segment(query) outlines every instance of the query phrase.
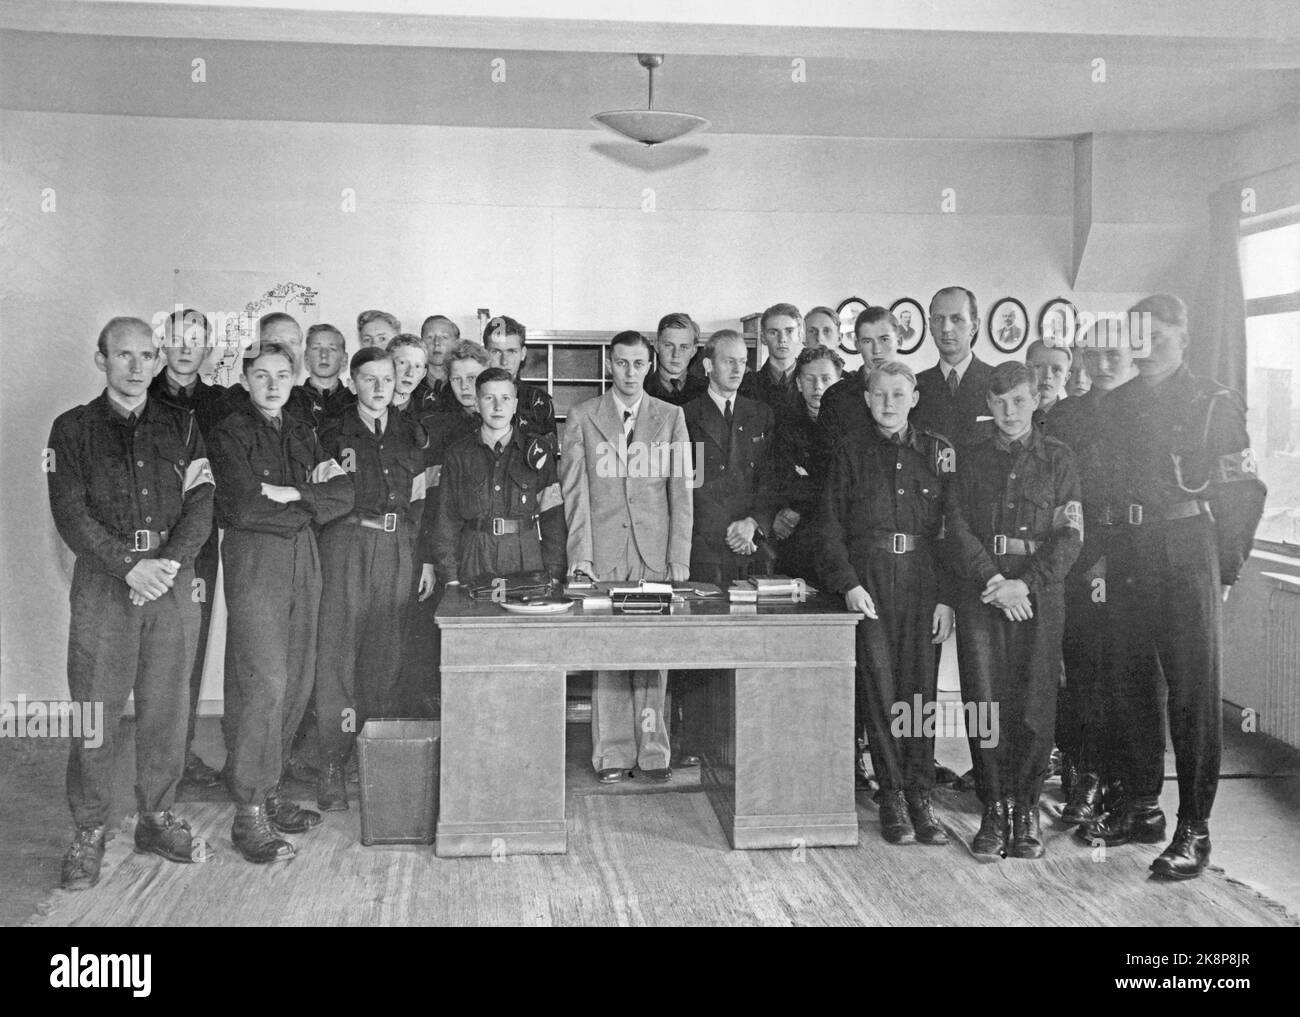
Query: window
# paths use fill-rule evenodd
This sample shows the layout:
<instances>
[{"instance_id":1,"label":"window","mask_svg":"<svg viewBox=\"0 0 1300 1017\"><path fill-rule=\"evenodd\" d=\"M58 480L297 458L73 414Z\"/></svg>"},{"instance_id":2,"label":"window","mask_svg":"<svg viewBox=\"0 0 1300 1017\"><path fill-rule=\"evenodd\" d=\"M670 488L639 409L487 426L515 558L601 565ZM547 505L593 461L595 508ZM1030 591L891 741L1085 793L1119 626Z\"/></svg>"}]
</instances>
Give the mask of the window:
<instances>
[{"instance_id":1,"label":"window","mask_svg":"<svg viewBox=\"0 0 1300 1017\"><path fill-rule=\"evenodd\" d=\"M1300 546L1300 207L1288 211L1243 221L1240 256L1247 315L1247 377L1249 400L1248 429L1262 479L1270 489L1257 539Z\"/></svg>"}]
</instances>

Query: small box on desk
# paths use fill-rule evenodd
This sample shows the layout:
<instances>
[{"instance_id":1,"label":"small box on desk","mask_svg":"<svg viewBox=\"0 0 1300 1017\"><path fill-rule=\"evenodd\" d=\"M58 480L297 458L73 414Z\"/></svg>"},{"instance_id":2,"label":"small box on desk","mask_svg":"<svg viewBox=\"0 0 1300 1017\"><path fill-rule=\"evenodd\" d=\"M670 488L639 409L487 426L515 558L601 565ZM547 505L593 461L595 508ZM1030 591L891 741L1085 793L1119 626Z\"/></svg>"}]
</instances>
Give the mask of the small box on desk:
<instances>
[{"instance_id":1,"label":"small box on desk","mask_svg":"<svg viewBox=\"0 0 1300 1017\"><path fill-rule=\"evenodd\" d=\"M373 719L367 721L357 739L361 790L361 840L364 845L385 844L430 844L434 838L437 810L440 722L408 719Z\"/></svg>"}]
</instances>

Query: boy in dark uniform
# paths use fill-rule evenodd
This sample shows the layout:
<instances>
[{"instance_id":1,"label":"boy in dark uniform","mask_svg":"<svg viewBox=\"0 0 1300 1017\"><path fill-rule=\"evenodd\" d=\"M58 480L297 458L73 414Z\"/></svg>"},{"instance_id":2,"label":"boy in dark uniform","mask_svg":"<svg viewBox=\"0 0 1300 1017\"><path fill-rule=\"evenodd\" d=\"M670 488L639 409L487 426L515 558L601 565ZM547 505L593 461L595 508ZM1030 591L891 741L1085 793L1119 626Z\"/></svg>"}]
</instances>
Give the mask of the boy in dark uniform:
<instances>
[{"instance_id":1,"label":"boy in dark uniform","mask_svg":"<svg viewBox=\"0 0 1300 1017\"><path fill-rule=\"evenodd\" d=\"M290 348L275 342L262 342L257 356L243 362L250 397L216 427L212 437L212 461L218 484L217 515L225 530L221 550L228 615L225 672L227 742L231 749L225 772L237 808L231 839L247 860L261 864L294 856L294 847L275 833L305 832L321 821L318 813L302 809L279 794L280 778L315 678L317 619L321 589L320 562L312 523L322 525L352 510L353 479L322 449L309 423L281 411L293 384L296 363Z\"/></svg>"},{"instance_id":2,"label":"boy in dark uniform","mask_svg":"<svg viewBox=\"0 0 1300 1017\"><path fill-rule=\"evenodd\" d=\"M428 353L424 341L418 336L408 333L402 333L390 340L385 348L391 354L395 372L395 388L391 404L394 410L416 421L426 413L420 402L412 398L414 392L426 375Z\"/></svg>"},{"instance_id":3,"label":"boy in dark uniform","mask_svg":"<svg viewBox=\"0 0 1300 1017\"><path fill-rule=\"evenodd\" d=\"M777 510L772 527L778 573L805 579L810 585L820 586L816 559L819 552L818 519L830 447L819 425L819 416L826 392L838 383L844 362L831 347L813 346L801 352L796 362L797 383L801 398L798 404L777 415L774 426L771 477Z\"/></svg>"},{"instance_id":4,"label":"boy in dark uniform","mask_svg":"<svg viewBox=\"0 0 1300 1017\"><path fill-rule=\"evenodd\" d=\"M478 433L462 439L448 448L439 487L438 514L433 536L435 568L447 585L524 571L544 570L557 579L565 575L567 531L555 457L550 454L539 460L529 457L529 438L513 423L516 410L515 381L507 370L492 367L477 375L478 406L482 424Z\"/></svg>"},{"instance_id":5,"label":"boy in dark uniform","mask_svg":"<svg viewBox=\"0 0 1300 1017\"><path fill-rule=\"evenodd\" d=\"M1216 794L1221 756L1221 651L1222 603L1249 553L1266 494L1249 448L1244 401L1236 392L1191 374L1182 361L1188 344L1187 312L1181 298L1157 293L1132 307L1129 321L1149 321L1149 335L1130 336L1140 376L1115 390L1108 399L1101 449L1114 475L1108 511L1125 529L1127 540L1122 552L1109 555L1108 586L1118 626L1116 637L1120 665L1114 675L1115 737L1128 757L1119 761L1126 794L1124 805L1086 834L1114 843L1163 841L1166 821L1157 801L1163 780L1162 702L1165 698L1179 784L1178 826L1169 845L1150 867L1159 876L1178 880L1199 876L1210 857L1208 822ZM1143 666L1148 655L1158 658L1160 669Z\"/></svg>"},{"instance_id":6,"label":"boy in dark uniform","mask_svg":"<svg viewBox=\"0 0 1300 1017\"><path fill-rule=\"evenodd\" d=\"M112 800L119 720L129 694L135 690L136 797L140 815L135 834L136 849L179 862L193 861L190 827L170 811L184 767L189 677L198 647L199 608L192 598L195 557L212 533L213 484L201 433L193 414L147 397L158 354L151 327L137 318L112 318L100 333L94 362L106 377L106 389L95 401L62 414L54 423L47 450L47 478L51 509L59 534L76 556L71 589L67 670L70 698L82 704L103 703L102 743L91 748L84 739L73 739L67 771L67 793L77 832L62 865L62 885L69 890L86 889L98 883L104 849L104 828Z\"/></svg>"},{"instance_id":7,"label":"boy in dark uniform","mask_svg":"<svg viewBox=\"0 0 1300 1017\"><path fill-rule=\"evenodd\" d=\"M491 366L504 369L516 382L517 396L516 425L528 440L540 439L552 456L558 447L557 432L553 402L550 395L542 388L519 379L525 356L526 330L523 324L508 316L497 316L490 320L484 329L483 344L489 354Z\"/></svg>"},{"instance_id":8,"label":"boy in dark uniform","mask_svg":"<svg viewBox=\"0 0 1300 1017\"><path fill-rule=\"evenodd\" d=\"M305 358L308 375L303 383L294 387L285 409L304 418L315 428L319 429L329 418L337 415L356 403L356 395L340 378L346 362L345 342L342 334L335 326L328 324L314 324L308 328L305 340Z\"/></svg>"},{"instance_id":9,"label":"boy in dark uniform","mask_svg":"<svg viewBox=\"0 0 1300 1017\"><path fill-rule=\"evenodd\" d=\"M319 434L323 450L354 476L354 511L327 524L320 533L322 588L317 647L316 697L322 764L317 803L324 812L348 808L343 766L356 734L370 716L392 716L399 712L395 694L402 660L404 624L414 594L419 550L417 538L426 494L425 451L427 437L421 425L389 409L395 385L393 354L373 345L355 353L349 368L359 401L355 408L329 421Z\"/></svg>"},{"instance_id":10,"label":"boy in dark uniform","mask_svg":"<svg viewBox=\"0 0 1300 1017\"><path fill-rule=\"evenodd\" d=\"M1082 546L1083 526L1078 473L1071 449L1032 426L1038 402L1035 377L1026 366L1008 361L993 367L985 398L996 428L993 434L967 447L961 456L946 516L946 543L957 580L957 634L963 699L968 710L984 711L977 728L992 732L986 738L967 720L977 793L985 810L971 849L978 855L1023 858L1039 858L1043 853L1038 804L1053 745L1055 707L1059 684L1064 613L1063 583Z\"/></svg>"},{"instance_id":11,"label":"boy in dark uniform","mask_svg":"<svg viewBox=\"0 0 1300 1017\"><path fill-rule=\"evenodd\" d=\"M912 717L911 730L900 736L892 729L899 703L910 716L917 704L935 704L937 691L936 646L946 640L953 627L951 583L940 570L939 547L946 485L955 467L955 454L947 440L909 425L908 417L917 400L915 377L905 363L887 362L869 372L867 395L874 424L870 431L851 433L836 445L829 465L821 519L822 541L821 567L825 588L844 597L847 608L867 615L857 628L857 681L869 746L878 782L882 837L890 843L946 844L949 840L934 814L930 795L935 778L933 733L924 735L920 717Z\"/></svg>"},{"instance_id":12,"label":"boy in dark uniform","mask_svg":"<svg viewBox=\"0 0 1300 1017\"><path fill-rule=\"evenodd\" d=\"M164 324L163 342L164 370L155 377L149 388L150 396L193 413L201 435L205 440L230 407L229 393L224 386L206 384L199 375L210 348L211 325L206 316L195 310L185 309L173 313ZM201 581L198 593L200 619L195 660L190 679L190 703L186 741L184 781L195 786L211 788L221 784L221 774L202 760L192 749L195 731L195 719L206 661L206 651L218 571L218 529L214 521L211 532L194 561L195 578Z\"/></svg>"},{"instance_id":13,"label":"boy in dark uniform","mask_svg":"<svg viewBox=\"0 0 1300 1017\"><path fill-rule=\"evenodd\" d=\"M699 327L688 314L676 312L664 316L659 322L655 346L656 368L647 377L643 388L646 394L677 406L683 406L707 390L707 380L688 371L691 361L699 340Z\"/></svg>"},{"instance_id":14,"label":"boy in dark uniform","mask_svg":"<svg viewBox=\"0 0 1300 1017\"><path fill-rule=\"evenodd\" d=\"M872 369L897 358L898 322L888 308L873 305L859 313L855 322L855 344L862 361L860 370L846 372L823 396L819 424L830 446L850 433L869 430L875 425L866 404L866 380Z\"/></svg>"},{"instance_id":15,"label":"boy in dark uniform","mask_svg":"<svg viewBox=\"0 0 1300 1017\"><path fill-rule=\"evenodd\" d=\"M795 363L797 355L805 348L803 318L797 307L788 303L779 303L766 308L760 319L761 338L768 351L767 359L756 371L746 374L739 389L741 395L765 403L774 411L796 404L798 397L795 382Z\"/></svg>"}]
</instances>

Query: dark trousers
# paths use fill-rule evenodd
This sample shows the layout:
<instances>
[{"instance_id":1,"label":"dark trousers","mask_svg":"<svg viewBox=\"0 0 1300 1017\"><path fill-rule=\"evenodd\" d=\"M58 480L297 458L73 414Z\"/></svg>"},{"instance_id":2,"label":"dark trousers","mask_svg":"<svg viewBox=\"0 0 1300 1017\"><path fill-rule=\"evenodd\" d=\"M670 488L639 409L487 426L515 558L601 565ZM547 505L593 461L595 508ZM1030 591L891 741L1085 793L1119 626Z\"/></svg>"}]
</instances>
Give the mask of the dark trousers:
<instances>
[{"instance_id":1,"label":"dark trousers","mask_svg":"<svg viewBox=\"0 0 1300 1017\"><path fill-rule=\"evenodd\" d=\"M218 572L219 555L217 530L202 547L194 562L194 577L201 582L194 590L192 599L198 599L199 621L195 659L190 675L189 690L190 695L185 750L188 755L194 739L196 716L206 661L208 640Z\"/></svg>"},{"instance_id":2,"label":"dark trousers","mask_svg":"<svg viewBox=\"0 0 1300 1017\"><path fill-rule=\"evenodd\" d=\"M1059 681L1064 620L1064 595L1061 586L1049 587L1030 599L1035 617L1028 621L1009 621L999 609L980 603L982 584L964 582L957 598L957 630L962 694L966 710L984 716L990 724L990 736L985 740L971 726L968 712L968 735L978 797L985 804L1010 796L1023 803L1037 802L1050 764Z\"/></svg>"},{"instance_id":3,"label":"dark trousers","mask_svg":"<svg viewBox=\"0 0 1300 1017\"><path fill-rule=\"evenodd\" d=\"M1111 656L1112 624L1107 602L1105 558L1083 573L1070 575L1065 582L1065 617L1062 649L1065 683L1058 697L1055 727L1055 742L1067 759L1083 772L1099 772L1108 750L1103 743L1106 733L1106 667Z\"/></svg>"},{"instance_id":4,"label":"dark trousers","mask_svg":"<svg viewBox=\"0 0 1300 1017\"><path fill-rule=\"evenodd\" d=\"M1115 608L1118 663L1113 694L1117 737L1127 750L1123 773L1127 787L1136 795L1158 795L1163 781L1164 728L1161 722L1162 700L1166 698L1169 733L1174 748L1179 786L1179 820L1208 821L1217 790L1222 738L1220 654L1222 607L1219 565L1214 527L1207 515L1134 527L1132 553L1110 559L1110 593Z\"/></svg>"},{"instance_id":5,"label":"dark trousers","mask_svg":"<svg viewBox=\"0 0 1300 1017\"><path fill-rule=\"evenodd\" d=\"M223 725L231 755L226 765L232 797L240 804L259 804L279 782L315 679L317 622L321 590L320 564L316 540L309 526L289 538L237 529L227 529L221 548L228 613L224 684L226 708Z\"/></svg>"},{"instance_id":6,"label":"dark trousers","mask_svg":"<svg viewBox=\"0 0 1300 1017\"><path fill-rule=\"evenodd\" d=\"M325 527L320 539L322 583L317 644L316 709L323 764L342 764L351 749L355 735L369 717L397 716L400 712L397 694L402 661L403 625L411 593L415 533L411 527L388 533L339 521Z\"/></svg>"},{"instance_id":7,"label":"dark trousers","mask_svg":"<svg viewBox=\"0 0 1300 1017\"><path fill-rule=\"evenodd\" d=\"M925 550L896 555L886 551L872 551L854 560L854 567L872 599L878 619L863 618L856 629L856 681L874 774L883 790L929 790L934 783L934 734L924 735L924 714L917 714L917 705L933 708L937 693L936 647L932 641L931 627L938 596L934 566Z\"/></svg>"},{"instance_id":8,"label":"dark trousers","mask_svg":"<svg viewBox=\"0 0 1300 1017\"><path fill-rule=\"evenodd\" d=\"M107 821L112 799L119 721L130 692L135 692L136 801L142 813L169 810L183 772L187 698L186 681L196 653L199 611L190 596L193 568L181 568L169 593L138 608L129 601L129 587L120 579L94 570L78 559L73 573L67 668L70 696L75 703L102 704L102 742L96 747L87 747L84 739L73 739L67 770L67 796L77 827L100 826Z\"/></svg>"},{"instance_id":9,"label":"dark trousers","mask_svg":"<svg viewBox=\"0 0 1300 1017\"><path fill-rule=\"evenodd\" d=\"M423 563L415 560L412 565L412 581L405 613L403 648L398 695L403 714L409 717L435 717L435 706L440 694L440 634L435 621L435 613L445 593L446 585L438 580L430 597L421 603L418 597L418 582Z\"/></svg>"}]
</instances>

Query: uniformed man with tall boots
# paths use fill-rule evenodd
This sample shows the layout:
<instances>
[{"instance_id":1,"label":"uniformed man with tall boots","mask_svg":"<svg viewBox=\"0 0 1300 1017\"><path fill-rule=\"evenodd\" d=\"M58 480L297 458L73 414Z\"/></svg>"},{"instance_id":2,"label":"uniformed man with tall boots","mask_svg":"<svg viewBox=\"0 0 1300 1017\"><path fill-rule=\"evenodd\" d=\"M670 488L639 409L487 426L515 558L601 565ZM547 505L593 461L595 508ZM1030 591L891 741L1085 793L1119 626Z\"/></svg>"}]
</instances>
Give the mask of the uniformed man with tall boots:
<instances>
[{"instance_id":1,"label":"uniformed man with tall boots","mask_svg":"<svg viewBox=\"0 0 1300 1017\"><path fill-rule=\"evenodd\" d=\"M1128 529L1125 553L1108 555L1108 588L1115 612L1120 667L1112 694L1117 740L1129 751L1121 763L1127 801L1115 814L1085 832L1110 843L1164 841L1165 817L1157 802L1163 780L1163 733L1160 702L1165 699L1179 785L1178 823L1171 842L1150 866L1155 875L1176 880L1198 877L1210 858L1209 820L1217 789L1222 741L1221 654L1222 604L1250 550L1266 496L1249 448L1244 401L1232 389L1192 375L1183 362L1190 338L1184 301L1171 294L1155 294L1130 308L1130 319L1146 334L1131 338L1140 375L1108 396L1103 448L1117 481L1110 512ZM1147 652L1159 659L1158 671L1139 666Z\"/></svg>"},{"instance_id":2,"label":"uniformed man with tall boots","mask_svg":"<svg viewBox=\"0 0 1300 1017\"><path fill-rule=\"evenodd\" d=\"M1052 750L1064 620L1063 582L1083 546L1083 524L1078 475L1073 453L1066 445L1041 433L1032 423L1038 400L1034 375L1026 366L1008 361L992 369L985 402L994 419L995 433L957 452L958 469L946 515L945 545L957 583L957 629L963 702L976 710L980 731L967 724L977 791L985 811L971 851L985 857L1040 858L1045 850L1040 830L1039 801Z\"/></svg>"},{"instance_id":3,"label":"uniformed man with tall boots","mask_svg":"<svg viewBox=\"0 0 1300 1017\"><path fill-rule=\"evenodd\" d=\"M53 425L46 456L49 497L56 528L76 557L72 581L67 667L70 698L83 705L103 704L104 735L98 747L73 739L67 771L67 793L77 832L62 865L62 885L69 890L84 890L98 883L104 850L104 830L112 803L119 720L129 695L135 691L136 795L139 817L135 832L136 850L184 863L194 860L190 826L170 812L184 770L188 685L198 647L199 607L192 597L195 558L212 533L213 480L195 415L147 396L158 358L151 325L131 317L110 319L99 335L95 363L106 376L106 389L96 400L62 414Z\"/></svg>"},{"instance_id":4,"label":"uniformed man with tall boots","mask_svg":"<svg viewBox=\"0 0 1300 1017\"><path fill-rule=\"evenodd\" d=\"M321 584L320 561L312 523L323 525L349 512L353 504L353 478L323 451L310 424L282 411L296 372L296 360L288 346L264 340L254 356L245 357L243 370L250 397L216 427L211 440L213 469L217 479L217 516L225 530L221 550L228 615L225 667L227 726L232 751L226 765L229 788L237 806L231 841L247 860L261 864L293 857L295 847L277 834L305 832L321 822L319 813L301 808L280 793L280 778L314 683Z\"/></svg>"},{"instance_id":5,"label":"uniformed man with tall boots","mask_svg":"<svg viewBox=\"0 0 1300 1017\"><path fill-rule=\"evenodd\" d=\"M393 353L372 345L356 352L349 367L357 394L358 404L324 425L319 436L324 453L351 473L354 486L353 511L324 525L319 536L322 584L318 629L315 695L322 764L316 802L323 812L348 809L344 765L367 718L402 715L397 697L405 631L420 566L418 536L426 498L425 451L428 436L419 424L390 408L396 381Z\"/></svg>"},{"instance_id":6,"label":"uniformed man with tall boots","mask_svg":"<svg viewBox=\"0 0 1300 1017\"><path fill-rule=\"evenodd\" d=\"M829 466L821 518L822 541L821 568L825 588L844 597L847 609L865 614L856 631L857 680L867 738L877 779L882 835L888 843L944 845L949 839L934 814L930 796L935 780L933 731L926 737L915 714L916 704L935 704L937 692L936 646L948 638L953 626L952 584L942 566L939 547L947 482L956 468L955 452L948 440L910 426L907 418L917 398L913 373L904 363L890 361L870 371L867 392L874 423L870 431L852 433L836 446ZM893 728L899 704L913 720L901 736Z\"/></svg>"},{"instance_id":7,"label":"uniformed man with tall boots","mask_svg":"<svg viewBox=\"0 0 1300 1017\"><path fill-rule=\"evenodd\" d=\"M201 312L185 309L173 313L164 323L163 342L164 369L155 377L149 389L150 396L193 413L204 441L231 406L226 387L205 383L199 374L210 348L211 324ZM200 581L198 596L200 616L196 656L190 679L190 703L186 741L184 782L196 787L211 788L219 786L222 780L220 772L207 764L193 750L196 714L207 656L206 652L218 572L218 529L214 522L211 533L194 560L195 578Z\"/></svg>"}]
</instances>

